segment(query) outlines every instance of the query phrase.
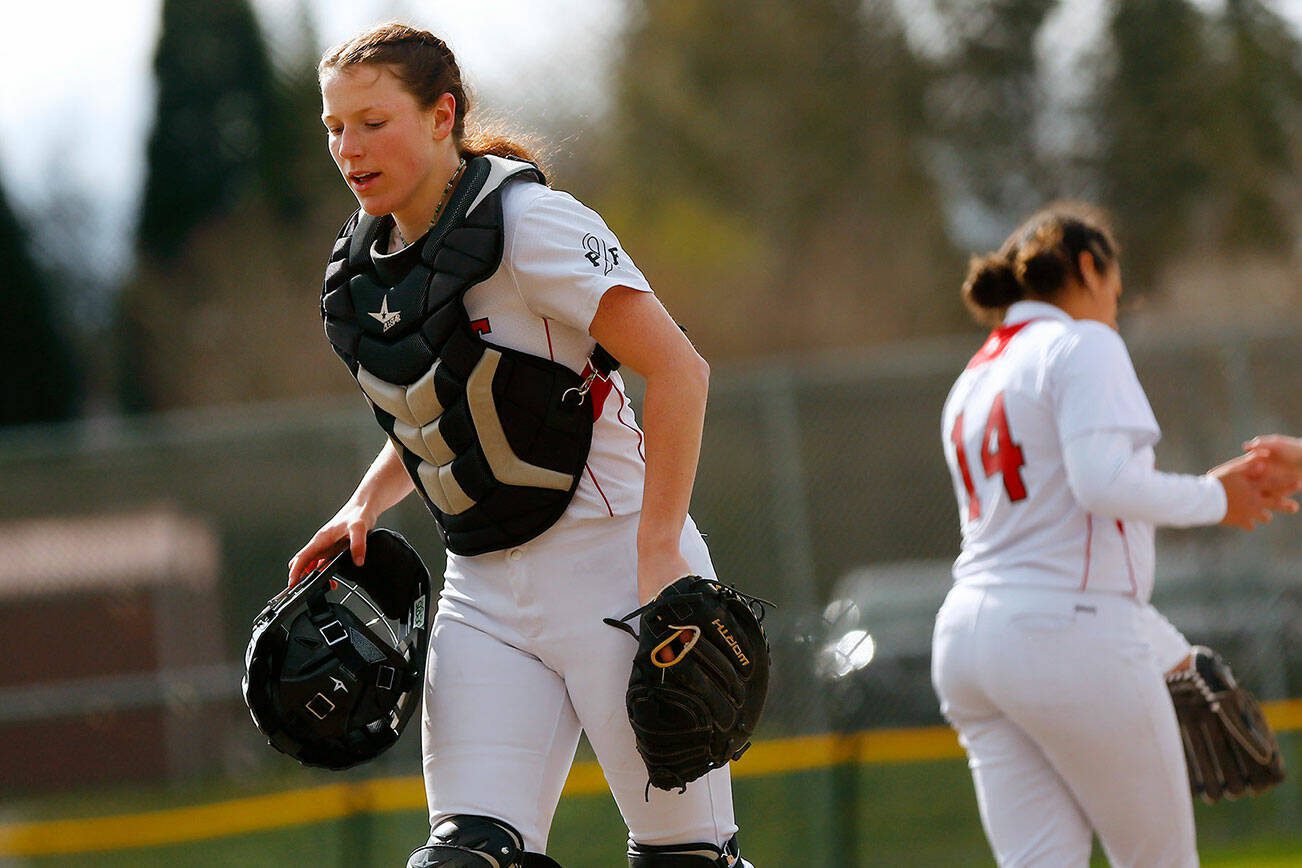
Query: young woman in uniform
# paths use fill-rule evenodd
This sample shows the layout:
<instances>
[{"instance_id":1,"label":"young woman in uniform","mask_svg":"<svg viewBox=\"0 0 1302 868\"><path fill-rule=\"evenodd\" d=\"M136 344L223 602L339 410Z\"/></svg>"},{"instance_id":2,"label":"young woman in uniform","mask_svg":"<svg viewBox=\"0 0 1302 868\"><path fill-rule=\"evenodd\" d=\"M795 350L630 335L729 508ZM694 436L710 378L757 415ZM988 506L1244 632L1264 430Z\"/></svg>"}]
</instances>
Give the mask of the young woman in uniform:
<instances>
[{"instance_id":1,"label":"young woman in uniform","mask_svg":"<svg viewBox=\"0 0 1302 868\"><path fill-rule=\"evenodd\" d=\"M432 632L422 727L423 764L432 834L408 865L479 865L482 851L504 866L555 865L544 855L548 830L582 730L586 732L629 829L628 862L637 868L740 865L728 768L717 769L679 793L649 789L624 706L634 642L602 622L645 603L683 574L715 575L705 545L688 514L706 403L708 368L654 294L626 251L598 214L546 183L527 150L512 141L466 134L468 103L455 58L443 41L427 32L391 23L365 32L325 54L319 68L330 153L361 207L335 244L321 302L327 336L361 386L388 439L352 496L289 563L290 582L347 545L360 564L368 531L385 511L416 490L432 511L449 550L445 582ZM645 378L644 436L610 357Z\"/></svg>"},{"instance_id":2,"label":"young woman in uniform","mask_svg":"<svg viewBox=\"0 0 1302 868\"><path fill-rule=\"evenodd\" d=\"M963 549L953 568L955 582L936 619L932 678L944 712L967 752L985 832L1000 866L1087 866L1095 832L1114 866L1196 866L1195 832L1185 763L1164 673L1186 660L1189 643L1148 604L1154 579L1154 526L1231 525L1247 529L1295 505L1284 497L1292 488L1253 456L1244 456L1195 477L1157 472L1152 449L1161 433L1115 325L1122 286L1117 247L1102 217L1083 206L1057 205L1034 215L996 251L973 261L962 295L976 317L996 328L954 384L943 410L943 443L959 506Z\"/></svg>"}]
</instances>

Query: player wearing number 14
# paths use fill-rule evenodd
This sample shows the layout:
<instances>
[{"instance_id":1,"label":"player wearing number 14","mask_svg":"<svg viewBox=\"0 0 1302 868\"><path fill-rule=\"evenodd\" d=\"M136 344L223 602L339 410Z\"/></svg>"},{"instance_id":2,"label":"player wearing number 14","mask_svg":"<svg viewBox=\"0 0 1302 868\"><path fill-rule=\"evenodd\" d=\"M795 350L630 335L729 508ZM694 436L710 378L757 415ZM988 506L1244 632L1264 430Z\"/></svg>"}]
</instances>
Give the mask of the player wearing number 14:
<instances>
[{"instance_id":1,"label":"player wearing number 14","mask_svg":"<svg viewBox=\"0 0 1302 868\"><path fill-rule=\"evenodd\" d=\"M1230 524L1246 528L1296 506L1286 498L1297 478L1248 455L1195 477L1156 471L1153 448L1161 433L1115 324L1122 277L1116 244L1101 217L1084 207L1059 205L1032 216L997 252L974 260L963 294L971 310L995 328L954 384L943 410L942 433L959 508L963 548L953 568L955 584L936 618L932 676L943 710L968 754L984 828L1000 866L1087 866L1094 832L1115 866L1191 866L1197 864L1192 810L1181 742L1163 674L1188 658L1189 644L1148 602L1154 579L1154 527Z\"/></svg>"}]
</instances>

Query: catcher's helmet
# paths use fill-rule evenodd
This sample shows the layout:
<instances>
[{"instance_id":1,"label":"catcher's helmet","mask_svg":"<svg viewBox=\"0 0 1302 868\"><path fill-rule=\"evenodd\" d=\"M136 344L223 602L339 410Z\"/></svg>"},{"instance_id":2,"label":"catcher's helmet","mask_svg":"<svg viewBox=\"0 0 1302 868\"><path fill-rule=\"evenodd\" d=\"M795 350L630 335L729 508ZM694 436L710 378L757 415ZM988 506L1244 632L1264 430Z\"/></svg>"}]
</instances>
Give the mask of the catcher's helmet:
<instances>
[{"instance_id":1,"label":"catcher's helmet","mask_svg":"<svg viewBox=\"0 0 1302 868\"><path fill-rule=\"evenodd\" d=\"M254 721L273 747L311 766L340 770L373 759L395 742L420 701L424 661L428 638L427 611L430 606L430 578L421 558L399 533L379 528L368 535L366 561L360 568L354 565L347 549L325 566L315 570L273 598L255 621L247 651L243 693Z\"/></svg>"}]
</instances>

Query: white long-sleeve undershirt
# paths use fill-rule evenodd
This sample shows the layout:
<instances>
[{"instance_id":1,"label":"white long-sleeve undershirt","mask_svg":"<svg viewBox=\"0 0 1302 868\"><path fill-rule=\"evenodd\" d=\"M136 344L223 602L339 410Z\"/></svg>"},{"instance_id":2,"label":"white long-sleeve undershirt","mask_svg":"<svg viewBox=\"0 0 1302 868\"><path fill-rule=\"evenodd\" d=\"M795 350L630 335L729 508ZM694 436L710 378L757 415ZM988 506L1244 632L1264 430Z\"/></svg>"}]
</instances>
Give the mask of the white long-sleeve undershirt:
<instances>
[{"instance_id":1,"label":"white long-sleeve undershirt","mask_svg":"<svg viewBox=\"0 0 1302 868\"><path fill-rule=\"evenodd\" d=\"M1063 456L1069 486L1082 508L1098 516L1172 527L1187 527L1216 524L1226 515L1227 503L1223 485L1214 477L1164 473L1154 469L1144 449L1137 449L1131 434L1121 430L1100 430L1086 433L1063 444Z\"/></svg>"}]
</instances>

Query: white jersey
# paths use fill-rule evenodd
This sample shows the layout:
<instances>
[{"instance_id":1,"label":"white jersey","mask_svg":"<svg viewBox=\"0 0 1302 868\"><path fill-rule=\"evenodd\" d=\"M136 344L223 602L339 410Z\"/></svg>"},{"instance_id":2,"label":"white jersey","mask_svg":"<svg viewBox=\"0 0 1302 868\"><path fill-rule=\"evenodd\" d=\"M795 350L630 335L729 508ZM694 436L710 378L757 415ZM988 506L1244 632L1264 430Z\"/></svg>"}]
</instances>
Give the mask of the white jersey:
<instances>
[{"instance_id":1,"label":"white jersey","mask_svg":"<svg viewBox=\"0 0 1302 868\"><path fill-rule=\"evenodd\" d=\"M473 327L485 341L556 361L583 375L588 372L588 357L596 342L587 332L604 292L616 285L650 293L650 286L601 217L568 194L536 183L513 182L503 192L504 254L497 272L465 293L464 302ZM618 372L605 379L596 379L588 396L595 415L592 444L581 481L562 521L630 514L641 509L645 459L642 435Z\"/></svg>"},{"instance_id":2,"label":"white jersey","mask_svg":"<svg viewBox=\"0 0 1302 868\"><path fill-rule=\"evenodd\" d=\"M1134 446L1136 459L1151 470L1160 430L1119 334L1099 322L1073 319L1055 305L1025 300L1010 307L1003 326L995 330L952 387L944 408L942 436L959 506L963 549L952 570L957 585L1021 585L1117 593L1147 601L1151 593L1154 571L1154 524L1096 516L1081 506L1069 485L1063 447L1073 440L1096 431L1125 432Z\"/></svg>"}]
</instances>

